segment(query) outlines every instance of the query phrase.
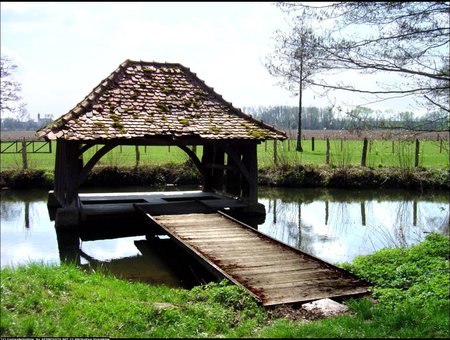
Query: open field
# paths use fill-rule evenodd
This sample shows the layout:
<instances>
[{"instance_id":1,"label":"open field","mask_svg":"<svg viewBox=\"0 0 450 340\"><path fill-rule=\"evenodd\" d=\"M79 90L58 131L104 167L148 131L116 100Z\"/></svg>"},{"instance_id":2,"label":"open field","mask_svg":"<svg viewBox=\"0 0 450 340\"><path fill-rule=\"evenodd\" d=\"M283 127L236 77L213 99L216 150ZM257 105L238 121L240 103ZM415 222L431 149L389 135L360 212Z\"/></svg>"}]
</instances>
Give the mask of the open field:
<instances>
[{"instance_id":1,"label":"open field","mask_svg":"<svg viewBox=\"0 0 450 340\"><path fill-rule=\"evenodd\" d=\"M387 132L375 131L371 132L367 135L359 135L346 131L308 131L304 133L303 147L304 151L300 153L295 151L296 140L292 140L276 143L276 153L277 165L287 164L292 165L321 165L326 164L326 138L330 138L330 151L329 164L333 166L342 166L361 165L363 138L368 137L369 141L368 145L366 167L393 167L410 168L414 167L415 144L414 139L406 140L395 138L387 139ZM419 166L429 168L449 168L449 140L445 138L444 133L438 134L428 134L428 139L421 138L419 149ZM182 163L188 160L188 156L181 150L174 146L139 146L139 165L160 165L168 163ZM135 166L137 161L135 146L118 146L103 157L96 166ZM52 153L27 154L28 168L33 169L53 170L56 144L52 143ZM260 168L274 165L274 141L267 141L258 145L258 160ZM1 170L18 169L23 168L22 153L6 154L0 154ZM23 138L30 140L27 136L35 135L33 131L29 132L17 131L6 135L2 131L2 151L9 142L7 140L19 140ZM90 158L99 147L95 147L84 154L85 162ZM196 153L200 159L202 154L202 147L198 145ZM312 147L312 137L314 137L314 151Z\"/></svg>"}]
</instances>

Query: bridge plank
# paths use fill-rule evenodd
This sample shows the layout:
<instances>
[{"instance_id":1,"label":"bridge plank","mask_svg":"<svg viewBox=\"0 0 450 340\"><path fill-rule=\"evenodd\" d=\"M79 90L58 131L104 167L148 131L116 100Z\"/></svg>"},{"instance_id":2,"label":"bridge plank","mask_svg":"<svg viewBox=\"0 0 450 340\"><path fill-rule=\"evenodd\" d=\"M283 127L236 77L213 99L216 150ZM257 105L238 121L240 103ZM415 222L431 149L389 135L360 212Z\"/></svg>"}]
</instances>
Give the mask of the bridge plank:
<instances>
[{"instance_id":1,"label":"bridge plank","mask_svg":"<svg viewBox=\"0 0 450 340\"><path fill-rule=\"evenodd\" d=\"M278 304L311 301L319 298L349 296L367 293L369 284L363 280L359 280L350 273L314 257L275 240L240 222L223 214L215 213L200 213L151 216L144 209L140 212L149 219L151 223L156 223L191 252L216 269L217 272L247 289L260 300L263 305L274 305Z\"/></svg>"}]
</instances>

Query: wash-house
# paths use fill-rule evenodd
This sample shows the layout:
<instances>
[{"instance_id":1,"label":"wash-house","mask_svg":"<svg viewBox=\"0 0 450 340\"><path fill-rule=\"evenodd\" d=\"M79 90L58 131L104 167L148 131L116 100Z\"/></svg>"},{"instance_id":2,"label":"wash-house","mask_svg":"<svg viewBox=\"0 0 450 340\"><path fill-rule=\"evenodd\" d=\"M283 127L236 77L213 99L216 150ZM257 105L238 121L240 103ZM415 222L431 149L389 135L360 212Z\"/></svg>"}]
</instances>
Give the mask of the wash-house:
<instances>
[{"instance_id":1,"label":"wash-house","mask_svg":"<svg viewBox=\"0 0 450 340\"><path fill-rule=\"evenodd\" d=\"M56 208L56 225L76 225L79 221L81 205L79 194L80 185L100 158L119 145L157 146L177 146L187 154L198 169L202 178L202 190L234 198L245 204L249 211L262 211L258 199L257 145L264 140L284 140L286 135L274 128L254 119L225 100L188 68L180 64L126 60L70 111L36 132L38 136L48 141L56 141L56 155L54 177L54 189L49 194L49 205ZM95 146L97 150L91 158L83 157L84 152ZM202 146L202 157L198 157L190 146Z\"/></svg>"}]
</instances>

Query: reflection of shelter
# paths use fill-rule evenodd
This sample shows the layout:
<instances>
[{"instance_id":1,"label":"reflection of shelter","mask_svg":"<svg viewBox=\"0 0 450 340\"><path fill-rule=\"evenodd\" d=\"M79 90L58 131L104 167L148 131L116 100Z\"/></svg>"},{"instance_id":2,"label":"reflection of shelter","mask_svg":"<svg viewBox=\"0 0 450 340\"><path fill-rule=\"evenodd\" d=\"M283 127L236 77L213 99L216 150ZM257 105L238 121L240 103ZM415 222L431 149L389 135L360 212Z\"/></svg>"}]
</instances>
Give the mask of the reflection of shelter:
<instances>
[{"instance_id":1,"label":"reflection of shelter","mask_svg":"<svg viewBox=\"0 0 450 340\"><path fill-rule=\"evenodd\" d=\"M202 175L203 183L203 191L220 193L230 197L237 197L239 201L246 205L249 211L257 211L264 207L257 202L257 144L266 139L286 139L285 134L254 119L233 106L216 93L187 68L179 64L133 61L127 60L97 86L73 109L55 121L37 131L38 135L48 140L57 140L54 195L49 197L49 204L59 207L56 214L56 226L78 224L81 205L78 190L80 185L101 157L118 145L172 145L177 146L187 153ZM87 162L83 165L83 153L95 145L104 145ZM187 145L203 145L203 154L201 160Z\"/></svg>"}]
</instances>

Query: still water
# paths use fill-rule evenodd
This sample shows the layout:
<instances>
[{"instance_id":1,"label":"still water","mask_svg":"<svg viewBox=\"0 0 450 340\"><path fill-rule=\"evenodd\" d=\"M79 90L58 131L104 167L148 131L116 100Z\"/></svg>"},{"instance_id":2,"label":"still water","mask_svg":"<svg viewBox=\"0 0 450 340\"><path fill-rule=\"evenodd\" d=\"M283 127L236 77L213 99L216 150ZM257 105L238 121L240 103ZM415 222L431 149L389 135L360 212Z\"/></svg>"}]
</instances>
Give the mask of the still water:
<instances>
[{"instance_id":1,"label":"still water","mask_svg":"<svg viewBox=\"0 0 450 340\"><path fill-rule=\"evenodd\" d=\"M266 208L265 222L257 224L258 230L274 238L331 263L351 262L355 256L369 254L384 247L406 247L422 241L431 232L449 234L449 195L445 192L413 193L399 190L361 191L356 190L304 189L285 189L260 187L259 200ZM152 284L163 284L175 287L188 287L206 280L207 274L201 279L200 270L196 264L188 260L170 240L146 242L145 224L131 228L128 224L111 239L112 228L106 227L107 233L83 236L81 243L77 237L55 232L54 223L50 219L46 203L48 191L38 190L17 191L4 189L1 194L1 266L13 266L31 262L58 263L70 257L83 267L103 268L117 276ZM119 191L155 191L154 188L128 188ZM179 187L166 190L199 190L195 188Z\"/></svg>"}]
</instances>

